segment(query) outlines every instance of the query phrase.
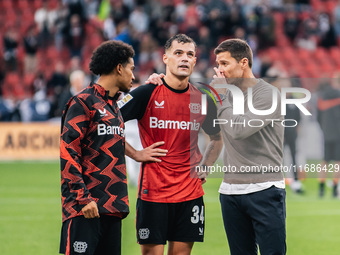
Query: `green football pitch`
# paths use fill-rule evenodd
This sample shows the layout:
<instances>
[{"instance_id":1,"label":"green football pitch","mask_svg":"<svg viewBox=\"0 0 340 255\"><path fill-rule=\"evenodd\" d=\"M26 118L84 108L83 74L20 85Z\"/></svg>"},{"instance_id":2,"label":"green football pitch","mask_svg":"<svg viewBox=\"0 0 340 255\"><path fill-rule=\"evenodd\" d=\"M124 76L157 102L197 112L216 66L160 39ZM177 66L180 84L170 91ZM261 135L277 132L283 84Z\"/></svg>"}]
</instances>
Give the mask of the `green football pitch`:
<instances>
[{"instance_id":1,"label":"green football pitch","mask_svg":"<svg viewBox=\"0 0 340 255\"><path fill-rule=\"evenodd\" d=\"M49 255L58 254L61 220L60 187L59 162L0 162L0 255L15 255L19 254L26 255ZM317 195L317 180L313 178L307 178L304 182L306 193L302 195L293 194L287 187L287 254L292 255L324 255L340 255L340 200L330 198L331 189L327 189L326 198L319 199ZM195 243L192 254L212 254L216 255L223 254L229 254L227 242L223 227L218 196L218 188L221 180L216 178L209 178L204 187L205 191L206 219L205 243ZM122 254L132 255L140 254L139 247L136 241L134 225L135 219L136 187L130 187L129 192L131 209L131 213L123 222Z\"/></svg>"}]
</instances>

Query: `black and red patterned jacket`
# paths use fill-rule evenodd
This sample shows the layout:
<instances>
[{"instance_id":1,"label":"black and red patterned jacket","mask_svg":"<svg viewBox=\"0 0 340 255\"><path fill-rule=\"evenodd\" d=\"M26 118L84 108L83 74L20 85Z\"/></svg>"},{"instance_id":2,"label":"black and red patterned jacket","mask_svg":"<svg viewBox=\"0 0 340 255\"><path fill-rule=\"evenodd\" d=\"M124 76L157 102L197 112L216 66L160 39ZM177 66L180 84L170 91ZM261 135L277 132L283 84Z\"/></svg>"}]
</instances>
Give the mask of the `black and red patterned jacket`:
<instances>
[{"instance_id":1,"label":"black and red patterned jacket","mask_svg":"<svg viewBox=\"0 0 340 255\"><path fill-rule=\"evenodd\" d=\"M110 98L104 88L97 84L91 83L88 87L72 98L70 100L66 106L62 117L61 130L60 160L61 168L61 179L62 209L63 221L76 216L82 215L82 208L90 202L94 201L98 204L99 213L117 216L122 218L126 217L129 212L125 158L125 148L124 123L120 112L117 106L116 101L119 95L118 92L114 98Z\"/></svg>"}]
</instances>

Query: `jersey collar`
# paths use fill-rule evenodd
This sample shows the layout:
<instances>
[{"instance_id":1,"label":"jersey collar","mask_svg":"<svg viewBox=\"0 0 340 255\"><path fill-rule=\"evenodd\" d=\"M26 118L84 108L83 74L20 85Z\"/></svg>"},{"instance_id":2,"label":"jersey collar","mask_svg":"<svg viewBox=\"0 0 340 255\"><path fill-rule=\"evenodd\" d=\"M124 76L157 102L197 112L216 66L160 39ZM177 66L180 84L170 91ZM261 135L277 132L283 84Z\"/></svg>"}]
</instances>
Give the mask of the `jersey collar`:
<instances>
[{"instance_id":1,"label":"jersey collar","mask_svg":"<svg viewBox=\"0 0 340 255\"><path fill-rule=\"evenodd\" d=\"M109 91L105 90L101 85L91 82L91 85L89 86L93 86L98 93L106 100L110 99L114 101L117 101L119 97L121 94L121 92L117 92L114 97L110 97L109 95Z\"/></svg>"},{"instance_id":2,"label":"jersey collar","mask_svg":"<svg viewBox=\"0 0 340 255\"><path fill-rule=\"evenodd\" d=\"M188 91L190 84L189 82L188 85L184 90L177 90L171 87L167 84L163 78L162 79L163 83L165 87L166 87L170 90L176 93L184 93Z\"/></svg>"}]
</instances>

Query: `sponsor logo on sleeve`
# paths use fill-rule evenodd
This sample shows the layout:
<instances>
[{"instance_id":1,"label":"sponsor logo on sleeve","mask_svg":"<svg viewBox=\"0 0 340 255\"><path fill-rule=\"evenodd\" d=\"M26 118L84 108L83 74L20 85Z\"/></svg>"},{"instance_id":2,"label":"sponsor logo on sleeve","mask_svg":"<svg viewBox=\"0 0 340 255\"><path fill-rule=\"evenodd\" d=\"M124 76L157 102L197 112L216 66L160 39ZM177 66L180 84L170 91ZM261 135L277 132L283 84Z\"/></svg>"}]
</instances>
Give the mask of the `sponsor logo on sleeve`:
<instances>
[{"instance_id":1,"label":"sponsor logo on sleeve","mask_svg":"<svg viewBox=\"0 0 340 255\"><path fill-rule=\"evenodd\" d=\"M133 96L131 94L127 94L127 95L122 98L122 99L117 102L118 107L121 108L127 103L133 99Z\"/></svg>"}]
</instances>

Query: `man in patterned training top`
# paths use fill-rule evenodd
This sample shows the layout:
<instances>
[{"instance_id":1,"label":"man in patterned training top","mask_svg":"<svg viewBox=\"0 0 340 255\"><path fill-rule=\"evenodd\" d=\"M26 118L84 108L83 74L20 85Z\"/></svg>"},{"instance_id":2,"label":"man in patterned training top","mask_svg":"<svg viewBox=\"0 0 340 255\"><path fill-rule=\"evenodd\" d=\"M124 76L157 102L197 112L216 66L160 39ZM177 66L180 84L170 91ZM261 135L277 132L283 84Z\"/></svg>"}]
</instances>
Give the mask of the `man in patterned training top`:
<instances>
[{"instance_id":1,"label":"man in patterned training top","mask_svg":"<svg viewBox=\"0 0 340 255\"><path fill-rule=\"evenodd\" d=\"M163 60L166 65L166 73L161 86L151 84L140 86L122 99L119 103L124 121L134 119L138 120L140 135L143 147L147 147L156 142L163 141L165 145L161 146L168 151L165 157L160 157L158 162L147 162L142 164L138 192L136 223L138 241L141 246L142 254L163 254L165 242L169 240L168 249L168 254L190 254L195 241L202 242L204 233L204 209L202 184L205 180L190 175L199 164L206 165L212 165L220 153L222 146L219 127L213 127L213 118L216 118L216 107L208 101L208 115L202 115L200 110L201 104L201 92L188 81L193 70L196 60L195 54L196 50L196 44L191 38L182 34L171 37L166 43ZM210 141L203 159L198 147L198 133L201 127L210 137ZM138 152L127 145L126 154L138 161Z\"/></svg>"},{"instance_id":2,"label":"man in patterned training top","mask_svg":"<svg viewBox=\"0 0 340 255\"><path fill-rule=\"evenodd\" d=\"M125 146L124 125L122 117L116 102L119 95L119 91L128 92L132 86L134 65L133 57L135 52L130 45L115 41L109 41L102 44L94 51L89 68L92 72L100 76L96 83L92 83L82 91L71 98L66 107L62 117L60 155L61 174L62 210L63 222L60 246L60 253L67 254L94 254L98 255L115 254L121 254L121 220L127 216L129 212L125 160ZM147 160L154 160L150 156Z\"/></svg>"}]
</instances>

